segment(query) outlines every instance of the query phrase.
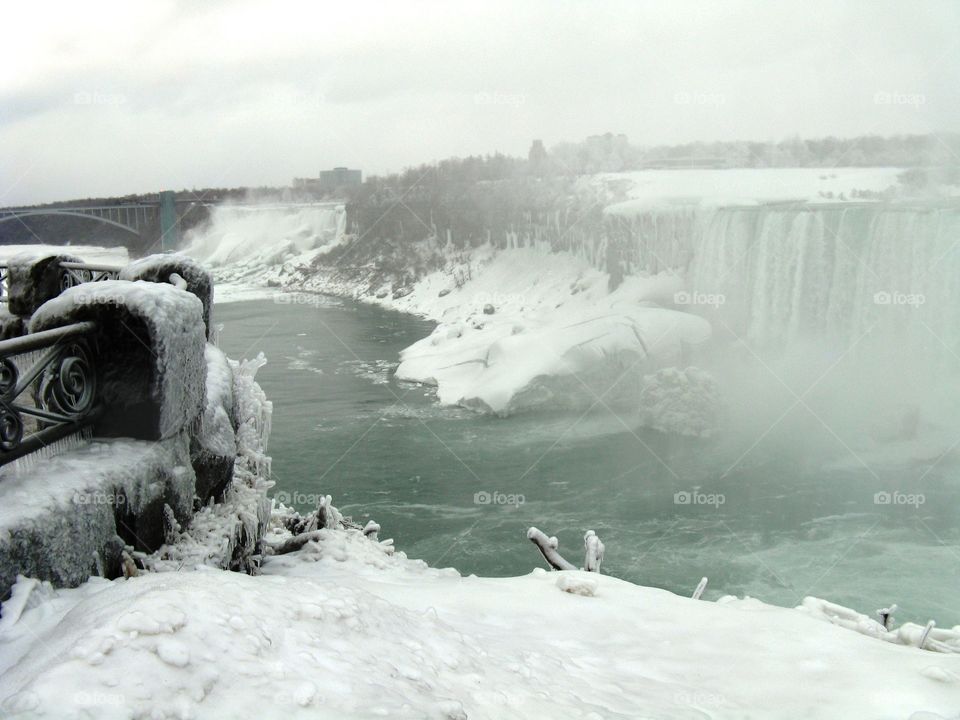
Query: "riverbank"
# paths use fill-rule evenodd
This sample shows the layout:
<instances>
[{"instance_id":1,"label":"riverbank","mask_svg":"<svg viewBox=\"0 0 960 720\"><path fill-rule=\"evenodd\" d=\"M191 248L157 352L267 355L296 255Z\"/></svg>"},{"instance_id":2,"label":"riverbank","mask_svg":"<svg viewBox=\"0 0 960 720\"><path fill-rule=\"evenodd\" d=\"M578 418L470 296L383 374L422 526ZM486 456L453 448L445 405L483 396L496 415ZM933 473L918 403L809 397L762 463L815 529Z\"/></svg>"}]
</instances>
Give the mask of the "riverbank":
<instances>
[{"instance_id":1,"label":"riverbank","mask_svg":"<svg viewBox=\"0 0 960 720\"><path fill-rule=\"evenodd\" d=\"M261 578L198 567L107 582L95 579L75 590L56 590L23 579L17 589L18 608L0 620L0 697L8 717L224 717L242 715L255 707L264 717L397 718L634 718L638 717L797 718L952 717L960 681L960 656L898 645L919 643L924 628L914 625L889 634L875 621L811 598L798 609L775 608L752 599L693 600L593 573L536 571L520 578L484 579L432 568L354 530L326 528L297 553L265 558ZM960 650L960 629L931 633L927 647ZM286 510L276 506L270 544L289 536L280 528Z\"/></svg>"}]
</instances>

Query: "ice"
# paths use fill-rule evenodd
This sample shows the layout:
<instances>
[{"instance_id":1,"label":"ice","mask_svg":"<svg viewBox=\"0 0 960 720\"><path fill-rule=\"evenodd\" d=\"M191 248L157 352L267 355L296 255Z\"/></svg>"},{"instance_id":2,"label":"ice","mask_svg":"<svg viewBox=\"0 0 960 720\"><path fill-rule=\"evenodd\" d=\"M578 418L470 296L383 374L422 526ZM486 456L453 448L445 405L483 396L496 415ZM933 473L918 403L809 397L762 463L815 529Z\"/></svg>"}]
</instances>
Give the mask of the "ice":
<instances>
[{"instance_id":1,"label":"ice","mask_svg":"<svg viewBox=\"0 0 960 720\"><path fill-rule=\"evenodd\" d=\"M168 437L178 432L197 417L202 408L206 370L204 351L206 343L206 330L203 322L201 300L166 283L112 280L73 286L43 305L31 318L30 331L34 332L91 318L105 317L114 321L105 331L119 333L129 332L117 314L103 310L105 306L122 308L145 323L151 338L149 351L155 363L153 398L160 403L159 431L161 437Z\"/></svg>"},{"instance_id":2,"label":"ice","mask_svg":"<svg viewBox=\"0 0 960 720\"><path fill-rule=\"evenodd\" d=\"M362 718L373 716L459 718L636 717L638 707L649 717L782 718L831 716L863 720L925 712L950 718L960 686L960 656L885 642L815 618L805 611L769 606L755 600L698 601L590 573L537 571L514 578L463 577L387 551L358 530L318 529L317 539L293 554L267 558L259 578L209 569L144 575L111 582L95 579L79 588L48 594L1 628L0 706L6 714L27 713L32 718L246 716L250 707L265 707L268 716Z\"/></svg>"},{"instance_id":3,"label":"ice","mask_svg":"<svg viewBox=\"0 0 960 720\"><path fill-rule=\"evenodd\" d=\"M602 394L619 376L639 375L639 369L680 359L684 345L702 343L710 337L709 323L694 315L656 306L656 302L672 295L677 281L668 275L629 279L612 292L608 292L605 277L567 255L546 256L532 249L504 250L476 272L477 278L469 292L450 294L433 302L443 307L443 314L465 319L439 325L431 336L402 351L397 378L437 384L439 400L446 404L462 404L502 415L547 404L572 401L587 406L603 401ZM496 300L492 316L482 312L489 299ZM510 293L505 288L522 288L522 292Z\"/></svg>"},{"instance_id":4,"label":"ice","mask_svg":"<svg viewBox=\"0 0 960 720\"><path fill-rule=\"evenodd\" d=\"M233 371L225 354L213 345L207 344L205 348L206 374L204 410L201 417L200 430L198 439L205 450L221 456L232 456L236 454L236 437L231 419L234 412L234 386Z\"/></svg>"}]
</instances>

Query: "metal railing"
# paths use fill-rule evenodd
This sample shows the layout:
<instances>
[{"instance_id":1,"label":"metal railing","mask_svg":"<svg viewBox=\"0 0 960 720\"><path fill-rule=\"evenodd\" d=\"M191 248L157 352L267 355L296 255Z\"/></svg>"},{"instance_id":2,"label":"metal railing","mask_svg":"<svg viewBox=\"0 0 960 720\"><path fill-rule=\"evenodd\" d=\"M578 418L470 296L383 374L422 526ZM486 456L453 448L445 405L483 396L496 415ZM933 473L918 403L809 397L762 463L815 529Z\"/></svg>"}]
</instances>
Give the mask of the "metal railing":
<instances>
[{"instance_id":1,"label":"metal railing","mask_svg":"<svg viewBox=\"0 0 960 720\"><path fill-rule=\"evenodd\" d=\"M119 266L90 264L81 262L61 262L60 267L64 270L61 279L61 291L79 284L90 282L118 279L121 268Z\"/></svg>"},{"instance_id":2,"label":"metal railing","mask_svg":"<svg viewBox=\"0 0 960 720\"><path fill-rule=\"evenodd\" d=\"M99 409L97 403L97 376L94 357L95 350L92 336L97 323L87 321L0 341L0 466L8 463L92 426Z\"/></svg>"},{"instance_id":3,"label":"metal railing","mask_svg":"<svg viewBox=\"0 0 960 720\"><path fill-rule=\"evenodd\" d=\"M94 264L81 262L61 262L60 266L62 270L60 285L61 292L66 289L83 283L117 279L122 268L118 266ZM6 264L0 264L0 302L7 302L9 293L9 286L8 281L9 269Z\"/></svg>"}]
</instances>

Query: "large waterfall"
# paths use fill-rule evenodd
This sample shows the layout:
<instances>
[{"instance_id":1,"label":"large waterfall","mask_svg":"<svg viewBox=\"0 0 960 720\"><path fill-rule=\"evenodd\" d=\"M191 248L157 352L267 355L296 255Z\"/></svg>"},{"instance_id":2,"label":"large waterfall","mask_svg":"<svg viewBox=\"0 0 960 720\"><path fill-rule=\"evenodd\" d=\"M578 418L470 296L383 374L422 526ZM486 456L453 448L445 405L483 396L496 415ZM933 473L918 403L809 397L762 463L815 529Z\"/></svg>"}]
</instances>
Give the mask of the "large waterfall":
<instances>
[{"instance_id":1,"label":"large waterfall","mask_svg":"<svg viewBox=\"0 0 960 720\"><path fill-rule=\"evenodd\" d=\"M346 222L343 203L320 203L286 204L259 203L238 205L227 204L214 207L209 222L186 237L186 253L208 264L225 280L233 280L257 274L268 268L309 251L332 247L342 240Z\"/></svg>"}]
</instances>

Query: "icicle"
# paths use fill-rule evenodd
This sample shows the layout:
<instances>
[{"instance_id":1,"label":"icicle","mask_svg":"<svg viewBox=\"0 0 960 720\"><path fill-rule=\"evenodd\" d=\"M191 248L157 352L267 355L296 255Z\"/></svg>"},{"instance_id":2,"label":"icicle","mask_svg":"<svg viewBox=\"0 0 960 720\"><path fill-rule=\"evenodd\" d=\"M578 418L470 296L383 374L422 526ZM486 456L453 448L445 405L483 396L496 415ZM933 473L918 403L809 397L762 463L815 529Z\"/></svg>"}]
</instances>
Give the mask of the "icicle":
<instances>
[{"instance_id":1,"label":"icicle","mask_svg":"<svg viewBox=\"0 0 960 720\"><path fill-rule=\"evenodd\" d=\"M100 555L98 551L94 550L92 553L95 565L96 572L99 577L103 578L105 575L103 563Z\"/></svg>"}]
</instances>

